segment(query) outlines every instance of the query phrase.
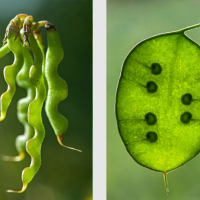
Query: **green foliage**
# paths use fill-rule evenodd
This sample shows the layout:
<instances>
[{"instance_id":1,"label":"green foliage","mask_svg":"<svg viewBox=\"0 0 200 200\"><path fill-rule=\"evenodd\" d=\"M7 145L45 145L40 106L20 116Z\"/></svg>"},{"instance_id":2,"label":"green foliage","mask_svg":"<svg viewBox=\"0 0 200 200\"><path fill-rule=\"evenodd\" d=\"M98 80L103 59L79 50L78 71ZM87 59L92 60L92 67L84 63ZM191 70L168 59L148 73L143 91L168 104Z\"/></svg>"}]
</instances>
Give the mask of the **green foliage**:
<instances>
[{"instance_id":1,"label":"green foliage","mask_svg":"<svg viewBox=\"0 0 200 200\"><path fill-rule=\"evenodd\" d=\"M199 88L200 84L198 80L200 73L198 63L200 63L200 48L196 43L186 36L185 31L198 27L200 24L174 32L162 34L146 39L134 47L125 59L122 70L118 86L116 98L116 114L119 132L128 152L136 162L145 167L163 173L165 178L166 186L168 193L167 178L167 173L179 167L191 159L200 152L199 140L200 138L198 112L199 100Z\"/></svg>"}]
</instances>

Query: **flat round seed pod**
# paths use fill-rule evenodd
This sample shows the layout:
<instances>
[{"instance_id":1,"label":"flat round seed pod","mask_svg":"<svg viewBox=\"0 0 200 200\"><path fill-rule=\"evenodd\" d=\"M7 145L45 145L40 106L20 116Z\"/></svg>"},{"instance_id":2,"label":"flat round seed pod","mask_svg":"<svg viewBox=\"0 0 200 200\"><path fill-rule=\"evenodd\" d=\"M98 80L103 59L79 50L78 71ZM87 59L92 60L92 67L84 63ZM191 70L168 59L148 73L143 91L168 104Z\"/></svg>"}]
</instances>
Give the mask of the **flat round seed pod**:
<instances>
[{"instance_id":1,"label":"flat round seed pod","mask_svg":"<svg viewBox=\"0 0 200 200\"><path fill-rule=\"evenodd\" d=\"M161 172L165 175L165 181L168 193L167 179L166 181L167 173L181 166L199 153L200 149L200 125L196 119L200 118L199 110L200 106L197 101L191 102L192 98L191 93L195 97L200 95L200 69L199 65L200 61L200 46L190 39L185 33L186 31L200 26L200 25L196 25L183 29L179 31L157 35L142 41L132 49L124 61L118 85L116 97L116 115L119 132L127 150L134 160L141 165L150 169Z\"/></svg>"}]
</instances>

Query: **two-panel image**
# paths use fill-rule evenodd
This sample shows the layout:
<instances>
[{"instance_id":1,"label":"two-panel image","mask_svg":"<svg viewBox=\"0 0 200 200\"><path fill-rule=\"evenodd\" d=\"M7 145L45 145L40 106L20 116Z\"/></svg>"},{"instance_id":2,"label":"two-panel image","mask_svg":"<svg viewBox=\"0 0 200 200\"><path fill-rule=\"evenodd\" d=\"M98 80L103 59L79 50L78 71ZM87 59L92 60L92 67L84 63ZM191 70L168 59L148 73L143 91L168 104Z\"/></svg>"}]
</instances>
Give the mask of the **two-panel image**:
<instances>
[{"instance_id":1,"label":"two-panel image","mask_svg":"<svg viewBox=\"0 0 200 200\"><path fill-rule=\"evenodd\" d=\"M9 1L1 0L0 5L0 39L2 43L0 51L0 200L133 200L149 200L172 199L195 200L200 198L200 160L199 156L200 148L200 65L200 19L199 14L200 2L187 0L179 1L172 1L106 0L106 12L101 12L99 5L99 18L107 17L103 25L105 29L92 29L100 22L96 20L93 5L100 1L95 0L37 1ZM97 80L92 76L95 69L102 70L106 69L106 83L96 82L100 86L107 85L103 95L93 87ZM104 48L104 54L96 48L92 38L100 38L105 35L106 46ZM101 110L106 109L106 116L99 115L98 121L93 120L96 105ZM108 105L101 107L93 102L94 96L101 102L105 97ZM96 64L95 58L106 55L106 65ZM94 163L98 158L106 150L105 163ZM106 135L105 141L93 144L94 139L101 136ZM107 126L106 132L98 134L103 124ZM106 186L105 190L97 185L98 182ZM95 180L95 172L102 178ZM93 190L97 191L94 196Z\"/></svg>"}]
</instances>

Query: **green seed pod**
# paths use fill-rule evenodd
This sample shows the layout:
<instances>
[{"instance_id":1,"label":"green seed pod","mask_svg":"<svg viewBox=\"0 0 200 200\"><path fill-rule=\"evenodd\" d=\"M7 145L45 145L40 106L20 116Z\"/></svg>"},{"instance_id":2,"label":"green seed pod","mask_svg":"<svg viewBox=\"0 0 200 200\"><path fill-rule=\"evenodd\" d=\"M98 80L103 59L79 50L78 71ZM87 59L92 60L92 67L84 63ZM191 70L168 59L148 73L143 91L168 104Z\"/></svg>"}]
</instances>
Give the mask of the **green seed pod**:
<instances>
[{"instance_id":1,"label":"green seed pod","mask_svg":"<svg viewBox=\"0 0 200 200\"><path fill-rule=\"evenodd\" d=\"M22 68L24 60L22 52L22 45L19 37L16 38L16 33L14 32L12 32L8 37L7 41L9 49L12 51L15 57L14 63L11 65L4 68L4 77L8 85L8 87L7 91L2 94L1 97L1 114L0 121L2 121L6 116L7 110L15 93L16 88L15 81L17 75L21 68Z\"/></svg>"},{"instance_id":2,"label":"green seed pod","mask_svg":"<svg viewBox=\"0 0 200 200\"><path fill-rule=\"evenodd\" d=\"M37 42L39 47L40 47L43 57L42 71L43 77L44 82L46 90L47 92L48 85L47 87L47 83L45 75L45 55L43 42L42 37L41 31L39 26L36 30L37 31L33 31L34 36Z\"/></svg>"},{"instance_id":3,"label":"green seed pod","mask_svg":"<svg viewBox=\"0 0 200 200\"><path fill-rule=\"evenodd\" d=\"M17 113L18 119L24 126L24 134L17 137L15 143L19 156L14 157L8 156L3 156L4 161L20 161L24 159L26 151L26 142L31 138L34 136L34 129L28 122L28 107L35 97L35 87L30 84L29 75L30 68L33 64L33 60L29 50L25 47L22 48L24 59L24 64L17 76L17 84L21 87L26 89L27 91L27 96L24 98L18 101L17 109Z\"/></svg>"},{"instance_id":4,"label":"green seed pod","mask_svg":"<svg viewBox=\"0 0 200 200\"><path fill-rule=\"evenodd\" d=\"M50 24L46 24L45 27L47 31L48 45L47 53L46 55L45 76L47 81L48 87L48 92L45 107L46 113L52 126L57 137L59 143L63 146L70 149L76 150L80 152L82 151L66 146L63 145L62 141L62 137L65 132L66 132L68 125L68 120L62 115L58 112L58 106L59 102L63 100L67 97L68 93L68 88L66 83L63 79L58 76L57 69L58 65L61 61L63 59L64 55L59 36L54 26Z\"/></svg>"},{"instance_id":5,"label":"green seed pod","mask_svg":"<svg viewBox=\"0 0 200 200\"><path fill-rule=\"evenodd\" d=\"M135 46L128 55L124 61L120 79L119 80L116 98L116 115L119 132L127 150L134 160L139 164L150 169L163 173L164 175L167 193L169 193L167 181L167 173L179 167L190 160L199 153L200 149L199 140L200 136L199 113L199 103L192 100L200 97L199 92L200 84L199 80L200 70L199 66L200 60L200 46L190 39L184 32L200 26L200 24L174 32L162 34L146 39Z\"/></svg>"},{"instance_id":6,"label":"green seed pod","mask_svg":"<svg viewBox=\"0 0 200 200\"><path fill-rule=\"evenodd\" d=\"M26 190L27 186L31 181L39 169L41 165L41 147L43 140L45 136L45 132L42 120L41 112L42 112L43 103L45 99L45 88L42 73L42 68L43 58L41 50L36 41L34 37L32 32L27 32L27 35L25 35L24 42L25 43L28 41L32 45L28 46L33 53L34 57L34 63L30 70L30 74L29 75L31 84L35 87L36 91L36 96L34 100L30 103L28 110L28 120L29 124L33 126L35 130L35 134L33 138L27 141L26 146L27 153L31 156L31 162L30 166L24 169L22 173L22 179L23 185L22 190L18 191L9 190L6 192L11 192L20 193L24 192ZM31 30L31 26L33 20L31 16L30 16L25 19L24 23L23 30Z\"/></svg>"}]
</instances>

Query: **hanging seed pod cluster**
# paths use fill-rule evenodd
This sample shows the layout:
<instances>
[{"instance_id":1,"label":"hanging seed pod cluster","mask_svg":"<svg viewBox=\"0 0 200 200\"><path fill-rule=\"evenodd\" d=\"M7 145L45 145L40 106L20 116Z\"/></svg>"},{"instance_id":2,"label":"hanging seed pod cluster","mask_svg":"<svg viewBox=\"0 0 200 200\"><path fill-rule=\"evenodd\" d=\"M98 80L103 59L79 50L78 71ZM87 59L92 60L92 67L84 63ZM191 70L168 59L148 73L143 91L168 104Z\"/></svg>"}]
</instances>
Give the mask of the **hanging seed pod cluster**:
<instances>
[{"instance_id":1,"label":"hanging seed pod cluster","mask_svg":"<svg viewBox=\"0 0 200 200\"><path fill-rule=\"evenodd\" d=\"M124 61L118 85L116 97L116 115L119 133L127 150L133 159L139 164L152 170L163 173L166 185L167 195L169 192L167 178L167 173L183 165L197 155L200 151L200 138L199 111L200 105L199 103L200 95L199 91L200 85L199 79L200 69L199 65L200 61L200 46L188 37L184 32L200 26L199 24L174 32L157 35L142 41L132 49Z\"/></svg>"},{"instance_id":2,"label":"hanging seed pod cluster","mask_svg":"<svg viewBox=\"0 0 200 200\"><path fill-rule=\"evenodd\" d=\"M19 155L14 157L8 156L2 156L3 160L8 161L19 161L23 160L27 152L31 157L31 162L30 166L24 169L22 173L23 188L19 191L8 190L7 192L21 193L25 190L41 166L41 148L45 135L45 130L43 124L41 113L44 102L45 102L45 111L60 144L64 147L82 152L79 150L63 145L62 140L63 135L66 131L68 126L68 120L58 112L58 104L67 97L68 91L67 84L57 73L57 68L64 56L64 55L60 39L55 27L47 21L34 22L33 17L25 14L20 14L11 20L6 29L5 37L3 41L3 45L0 49L0 59L11 51L13 52L15 58L13 64L4 68L4 77L8 86L6 91L1 96L1 102L0 121L4 120L8 109L16 90L15 79L19 86L26 89L27 93L26 97L18 101L17 110L17 114L19 121L24 125L24 134L17 137L15 144ZM47 32L48 48L45 56L40 27L44 26ZM32 52L33 56L29 53Z\"/></svg>"}]
</instances>

